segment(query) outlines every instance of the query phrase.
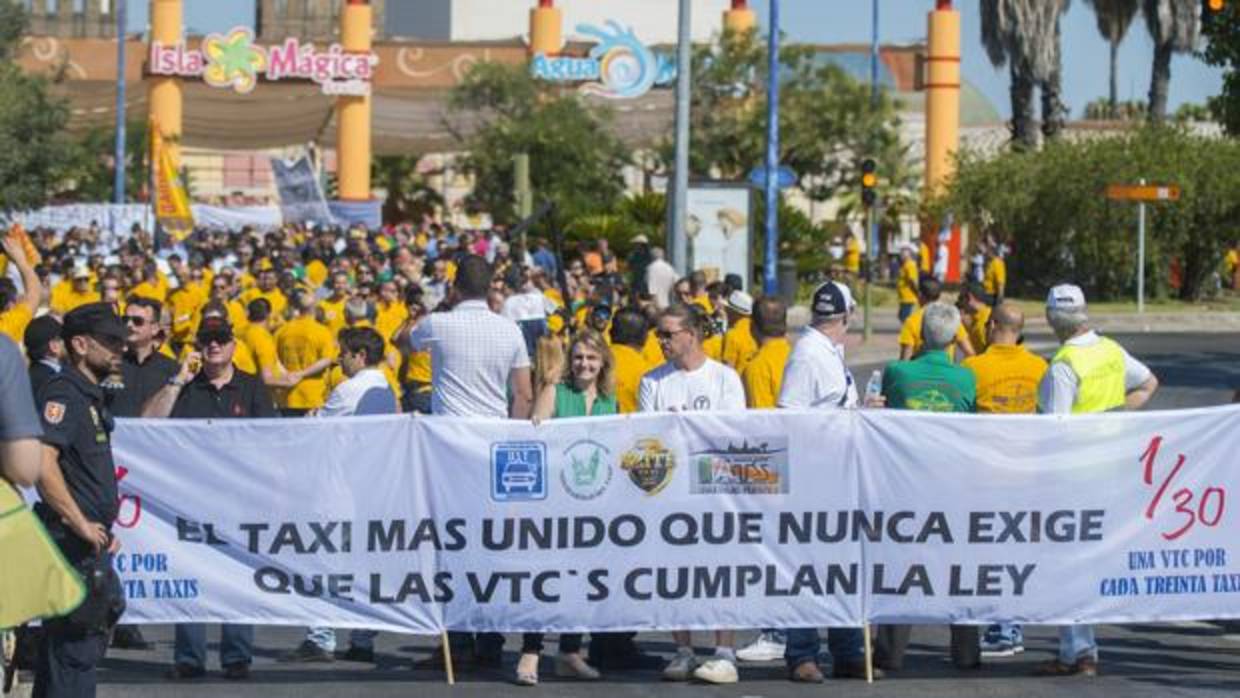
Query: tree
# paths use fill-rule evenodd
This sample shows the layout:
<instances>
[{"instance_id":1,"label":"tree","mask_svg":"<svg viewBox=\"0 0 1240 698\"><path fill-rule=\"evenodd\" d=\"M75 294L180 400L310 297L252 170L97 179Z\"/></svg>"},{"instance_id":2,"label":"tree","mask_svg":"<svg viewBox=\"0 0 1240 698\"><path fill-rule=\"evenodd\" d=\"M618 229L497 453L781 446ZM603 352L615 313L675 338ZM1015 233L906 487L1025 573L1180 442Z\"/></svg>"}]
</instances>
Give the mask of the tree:
<instances>
[{"instance_id":1,"label":"tree","mask_svg":"<svg viewBox=\"0 0 1240 698\"><path fill-rule=\"evenodd\" d=\"M382 217L384 221L420 223L424 215L433 215L444 203L442 196L428 185L424 177L416 171L420 156L414 155L388 155L375 157L372 162L372 176L378 186L386 190L386 198L383 205Z\"/></svg>"},{"instance_id":2,"label":"tree","mask_svg":"<svg viewBox=\"0 0 1240 698\"><path fill-rule=\"evenodd\" d=\"M1032 148L1037 144L1033 129L1033 90L1040 87L1042 100L1042 134L1049 139L1055 137L1062 129L1067 111L1060 97L1061 83L1060 17L1067 11L1069 0L980 0L982 41L994 67L1008 65L1011 78L1012 134L1014 143L1023 148Z\"/></svg>"},{"instance_id":3,"label":"tree","mask_svg":"<svg viewBox=\"0 0 1240 698\"><path fill-rule=\"evenodd\" d=\"M537 199L555 201L560 222L568 222L585 215L614 212L623 194L622 168L631 161L629 150L611 131L612 112L587 105L573 92L563 92L531 77L523 66L508 66L492 63L477 63L453 91L450 98L447 125L467 154L461 164L474 178L474 188L467 205L488 212L500 223L510 223L514 218L514 156L519 153L529 154L531 184ZM469 133L463 125L471 120L476 127Z\"/></svg>"},{"instance_id":4,"label":"tree","mask_svg":"<svg viewBox=\"0 0 1240 698\"><path fill-rule=\"evenodd\" d=\"M91 129L71 142L67 157L58 174L61 182L58 198L87 202L113 201L115 161L114 162L115 129L99 127ZM143 200L150 187L151 172L148 158L149 144L147 121L135 120L126 125L125 189L127 201Z\"/></svg>"},{"instance_id":5,"label":"tree","mask_svg":"<svg viewBox=\"0 0 1240 698\"><path fill-rule=\"evenodd\" d=\"M1159 123L1165 119L1171 71L1171 59L1174 53L1193 52L1199 35L1201 4L1200 0L1144 0L1144 14L1148 30L1154 43L1154 50L1149 97L1149 117L1152 122Z\"/></svg>"},{"instance_id":6,"label":"tree","mask_svg":"<svg viewBox=\"0 0 1240 698\"><path fill-rule=\"evenodd\" d=\"M25 13L19 5L8 0L0 0L0 154L0 207L4 210L36 208L47 202L49 195L60 189L63 170L72 157L72 146L64 133L69 117L69 111L64 101L49 96L45 79L25 74L12 60L19 40L27 25Z\"/></svg>"},{"instance_id":7,"label":"tree","mask_svg":"<svg viewBox=\"0 0 1240 698\"><path fill-rule=\"evenodd\" d=\"M1223 82L1221 94L1210 99L1208 105L1213 115L1231 136L1240 135L1240 6L1233 2L1226 4L1223 10L1213 14L1201 29L1206 41L1201 57L1208 64L1223 68Z\"/></svg>"},{"instance_id":8,"label":"tree","mask_svg":"<svg viewBox=\"0 0 1240 698\"><path fill-rule=\"evenodd\" d=\"M1094 7L1099 32L1108 42L1110 46L1109 77L1109 102L1113 119L1118 109L1118 55L1119 47L1139 9L1139 0L1088 0Z\"/></svg>"},{"instance_id":9,"label":"tree","mask_svg":"<svg viewBox=\"0 0 1240 698\"><path fill-rule=\"evenodd\" d=\"M1198 136L1172 126L1147 126L1115 136L1049 144L1039 152L1008 152L990 160L964 152L946 194L929 206L934 211L951 210L977 234L1013 239L1010 286L1014 293L1040 297L1053 284L1068 280L1081 285L1092 300L1130 299L1135 289L1136 208L1132 203L1107 201L1104 194L1107 183L1145 180L1181 185L1181 200L1147 206L1147 236L1146 275L1155 296L1168 295L1171 260L1178 260L1183 274L1178 296L1186 300L1198 299L1234 237L1240 202L1234 193L1240 185L1240 144L1232 140Z\"/></svg>"}]
</instances>

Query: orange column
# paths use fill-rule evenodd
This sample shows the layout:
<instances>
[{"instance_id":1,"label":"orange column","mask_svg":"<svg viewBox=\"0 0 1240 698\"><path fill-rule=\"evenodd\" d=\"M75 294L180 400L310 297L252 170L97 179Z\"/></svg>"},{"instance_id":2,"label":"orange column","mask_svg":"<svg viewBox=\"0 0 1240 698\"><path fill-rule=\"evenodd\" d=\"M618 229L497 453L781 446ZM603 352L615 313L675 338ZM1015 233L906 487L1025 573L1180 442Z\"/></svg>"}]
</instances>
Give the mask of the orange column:
<instances>
[{"instance_id":1,"label":"orange column","mask_svg":"<svg viewBox=\"0 0 1240 698\"><path fill-rule=\"evenodd\" d=\"M372 147L371 142L371 95L357 96L343 95L337 98L337 150L339 199L349 201L367 201L371 200L370 175ZM372 47L372 8L367 0L347 0L341 16L341 45L346 52L370 55Z\"/></svg>"},{"instance_id":2,"label":"orange column","mask_svg":"<svg viewBox=\"0 0 1240 698\"><path fill-rule=\"evenodd\" d=\"M732 0L731 9L724 11L723 16L723 25L725 32L731 32L735 34L742 34L751 30L756 26L756 16L753 10L748 7L747 0Z\"/></svg>"},{"instance_id":3,"label":"orange column","mask_svg":"<svg viewBox=\"0 0 1240 698\"><path fill-rule=\"evenodd\" d=\"M150 77L149 96L149 116L159 126L165 145L178 169L180 165L180 144L182 133L182 96L180 78L169 76ZM151 41L170 46L183 41L183 0L150 0Z\"/></svg>"},{"instance_id":4,"label":"orange column","mask_svg":"<svg viewBox=\"0 0 1240 698\"><path fill-rule=\"evenodd\" d=\"M562 13L560 9L554 7L553 0L539 0L538 6L530 10L529 29L529 49L531 54L542 54L551 55L559 53L563 45L562 32Z\"/></svg>"},{"instance_id":5,"label":"orange column","mask_svg":"<svg viewBox=\"0 0 1240 698\"><path fill-rule=\"evenodd\" d=\"M938 193L954 170L953 158L959 143L960 96L960 14L952 8L950 0L938 0L936 10L929 13L928 24L928 66L926 108L925 186L928 194Z\"/></svg>"}]
</instances>

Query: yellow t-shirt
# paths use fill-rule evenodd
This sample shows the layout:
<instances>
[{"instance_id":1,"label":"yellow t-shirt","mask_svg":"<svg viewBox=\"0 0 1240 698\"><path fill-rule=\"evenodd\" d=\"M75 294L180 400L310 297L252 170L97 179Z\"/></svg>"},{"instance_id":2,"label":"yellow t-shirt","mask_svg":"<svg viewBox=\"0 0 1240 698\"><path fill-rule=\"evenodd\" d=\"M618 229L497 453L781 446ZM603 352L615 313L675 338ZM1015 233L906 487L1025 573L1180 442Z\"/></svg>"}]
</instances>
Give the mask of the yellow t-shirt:
<instances>
[{"instance_id":1,"label":"yellow t-shirt","mask_svg":"<svg viewBox=\"0 0 1240 698\"><path fill-rule=\"evenodd\" d=\"M375 328L386 342L390 343L391 337L404 321L408 319L409 311L403 303L395 302L385 306L381 301L376 307L376 313Z\"/></svg>"},{"instance_id":2,"label":"yellow t-shirt","mask_svg":"<svg viewBox=\"0 0 1240 698\"><path fill-rule=\"evenodd\" d=\"M235 335L241 336L244 331L249 324L248 317L244 306L239 300L235 299L228 302L227 306L230 324Z\"/></svg>"},{"instance_id":3,"label":"yellow t-shirt","mask_svg":"<svg viewBox=\"0 0 1240 698\"><path fill-rule=\"evenodd\" d=\"M284 294L278 289L273 289L268 292L264 292L255 287L243 293L240 297L241 301L246 307L252 301L259 298L264 298L270 303L272 323L278 327L284 322L284 314L288 304L288 301Z\"/></svg>"},{"instance_id":4,"label":"yellow t-shirt","mask_svg":"<svg viewBox=\"0 0 1240 698\"><path fill-rule=\"evenodd\" d=\"M1240 252L1233 248L1228 250L1224 259L1224 269L1229 274L1233 273L1237 266L1240 266Z\"/></svg>"},{"instance_id":5,"label":"yellow t-shirt","mask_svg":"<svg viewBox=\"0 0 1240 698\"><path fill-rule=\"evenodd\" d=\"M916 356L921 352L923 344L922 333L922 319L924 312L924 306L915 310L906 320L903 324L899 336L898 341L901 346L912 346L912 356ZM962 324L957 329L955 342L961 343L969 338ZM954 358L955 343L946 349L949 356Z\"/></svg>"},{"instance_id":6,"label":"yellow t-shirt","mask_svg":"<svg viewBox=\"0 0 1240 698\"><path fill-rule=\"evenodd\" d=\"M655 329L649 330L641 352L642 357L650 367L655 367L663 364L666 360L661 347L658 341Z\"/></svg>"},{"instance_id":7,"label":"yellow t-shirt","mask_svg":"<svg viewBox=\"0 0 1240 698\"><path fill-rule=\"evenodd\" d=\"M994 257L986 264L983 282L984 288L987 294L994 295L999 292L1000 287L1006 289L1006 264L1004 260L998 257Z\"/></svg>"},{"instance_id":8,"label":"yellow t-shirt","mask_svg":"<svg viewBox=\"0 0 1240 698\"><path fill-rule=\"evenodd\" d=\"M791 343L783 337L767 341L747 365L741 375L746 393L747 408L774 408L781 390L782 380L791 349Z\"/></svg>"},{"instance_id":9,"label":"yellow t-shirt","mask_svg":"<svg viewBox=\"0 0 1240 698\"><path fill-rule=\"evenodd\" d=\"M190 341L196 329L199 311L206 302L206 296L195 286L187 286L176 290L172 293L169 302L172 318L172 341L178 343L185 343Z\"/></svg>"},{"instance_id":10,"label":"yellow t-shirt","mask_svg":"<svg viewBox=\"0 0 1240 698\"><path fill-rule=\"evenodd\" d=\"M612 348L615 364L615 388L618 407L620 413L632 413L637 411L637 397L641 377L652 368L640 352L626 345L613 344Z\"/></svg>"},{"instance_id":11,"label":"yellow t-shirt","mask_svg":"<svg viewBox=\"0 0 1240 698\"><path fill-rule=\"evenodd\" d=\"M24 332L33 318L33 314L24 302L19 302L8 310L0 314L0 332L14 341L19 347L23 347Z\"/></svg>"},{"instance_id":12,"label":"yellow t-shirt","mask_svg":"<svg viewBox=\"0 0 1240 698\"><path fill-rule=\"evenodd\" d=\"M930 253L930 249L924 241L919 244L919 260L921 273L926 274L930 274L933 266L933 260Z\"/></svg>"},{"instance_id":13,"label":"yellow t-shirt","mask_svg":"<svg viewBox=\"0 0 1240 698\"><path fill-rule=\"evenodd\" d=\"M281 364L289 371L299 371L324 358L334 358L336 354L336 343L330 331L311 317L302 315L289 321L275 334L276 350ZM284 397L282 407L294 409L313 409L323 406L325 399L325 381L322 373L317 376L305 378L296 384Z\"/></svg>"},{"instance_id":14,"label":"yellow t-shirt","mask_svg":"<svg viewBox=\"0 0 1240 698\"><path fill-rule=\"evenodd\" d=\"M716 334L704 340L702 344L704 353L710 358L716 361L722 361L723 343L723 336Z\"/></svg>"},{"instance_id":15,"label":"yellow t-shirt","mask_svg":"<svg viewBox=\"0 0 1240 698\"><path fill-rule=\"evenodd\" d=\"M746 365L758 351L758 344L751 332L751 317L742 317L724 334L723 347L723 362L731 367L740 374Z\"/></svg>"},{"instance_id":16,"label":"yellow t-shirt","mask_svg":"<svg viewBox=\"0 0 1240 698\"><path fill-rule=\"evenodd\" d=\"M900 304L916 304L918 300L918 283L920 277L917 264L910 258L902 264L897 282L898 299Z\"/></svg>"},{"instance_id":17,"label":"yellow t-shirt","mask_svg":"<svg viewBox=\"0 0 1240 698\"><path fill-rule=\"evenodd\" d=\"M314 259L305 265L305 274L308 282L312 288L320 288L326 280L328 275L328 270L325 264L321 260Z\"/></svg>"},{"instance_id":18,"label":"yellow t-shirt","mask_svg":"<svg viewBox=\"0 0 1240 698\"><path fill-rule=\"evenodd\" d=\"M167 290L165 286L158 283L154 284L144 281L134 286L127 295L147 298L155 300L161 303L165 303L167 299Z\"/></svg>"},{"instance_id":19,"label":"yellow t-shirt","mask_svg":"<svg viewBox=\"0 0 1240 698\"><path fill-rule=\"evenodd\" d=\"M968 331L969 338L974 350L978 354L984 353L988 345L988 340L986 326L993 310L988 306L983 305L976 312L973 320L970 324Z\"/></svg>"},{"instance_id":20,"label":"yellow t-shirt","mask_svg":"<svg viewBox=\"0 0 1240 698\"><path fill-rule=\"evenodd\" d=\"M318 306L322 313L322 322L331 332L335 337L345 325L345 314L344 310L347 299L343 297L337 301L327 298L319 302Z\"/></svg>"},{"instance_id":21,"label":"yellow t-shirt","mask_svg":"<svg viewBox=\"0 0 1240 698\"><path fill-rule=\"evenodd\" d=\"M1047 362L1022 346L1008 345L992 345L985 353L963 360L962 366L971 370L976 378L977 411L987 413L1032 413L1036 411L1038 387L1048 367Z\"/></svg>"},{"instance_id":22,"label":"yellow t-shirt","mask_svg":"<svg viewBox=\"0 0 1240 698\"><path fill-rule=\"evenodd\" d=\"M845 270L851 273L859 273L860 269L861 251L859 242L855 238L851 238L846 241L844 262Z\"/></svg>"},{"instance_id":23,"label":"yellow t-shirt","mask_svg":"<svg viewBox=\"0 0 1240 698\"><path fill-rule=\"evenodd\" d=\"M74 290L71 283L63 285L67 282L60 282L53 290L50 306L53 313L62 316L76 308L85 304L101 301L101 296L97 291L91 290L81 293Z\"/></svg>"},{"instance_id":24,"label":"yellow t-shirt","mask_svg":"<svg viewBox=\"0 0 1240 698\"><path fill-rule=\"evenodd\" d=\"M283 373L277 352L274 338L270 331L261 324L249 323L239 335L248 347L255 360L256 366L255 373L261 378L261 370L270 370L274 377L279 377Z\"/></svg>"}]
</instances>

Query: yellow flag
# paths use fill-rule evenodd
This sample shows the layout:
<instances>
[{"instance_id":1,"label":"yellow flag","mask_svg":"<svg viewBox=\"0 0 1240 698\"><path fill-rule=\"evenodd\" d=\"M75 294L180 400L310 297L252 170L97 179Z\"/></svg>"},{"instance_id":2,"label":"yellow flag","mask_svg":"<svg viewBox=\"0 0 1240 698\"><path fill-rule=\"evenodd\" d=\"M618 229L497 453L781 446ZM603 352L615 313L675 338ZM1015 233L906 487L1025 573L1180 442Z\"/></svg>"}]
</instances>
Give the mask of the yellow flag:
<instances>
[{"instance_id":1,"label":"yellow flag","mask_svg":"<svg viewBox=\"0 0 1240 698\"><path fill-rule=\"evenodd\" d=\"M0 479L0 549L5 551L6 564L0 567L0 629L11 628L33 619L61 616L72 612L85 599L86 589L83 580L67 562L38 519L25 505L10 485Z\"/></svg>"},{"instance_id":2,"label":"yellow flag","mask_svg":"<svg viewBox=\"0 0 1240 698\"><path fill-rule=\"evenodd\" d=\"M158 123L152 120L150 127L151 137L151 150L150 155L153 171L155 216L158 223L178 241L182 240L192 232L194 223L186 191L181 183L177 169L170 150L164 147L163 139Z\"/></svg>"}]
</instances>

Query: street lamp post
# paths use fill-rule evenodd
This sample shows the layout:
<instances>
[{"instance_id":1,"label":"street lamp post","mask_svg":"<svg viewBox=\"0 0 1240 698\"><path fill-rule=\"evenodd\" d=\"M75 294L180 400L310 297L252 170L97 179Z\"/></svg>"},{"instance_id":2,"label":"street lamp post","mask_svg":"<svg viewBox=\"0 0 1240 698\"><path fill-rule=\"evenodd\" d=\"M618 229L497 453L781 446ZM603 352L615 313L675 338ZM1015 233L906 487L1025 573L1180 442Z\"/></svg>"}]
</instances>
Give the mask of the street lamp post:
<instances>
[{"instance_id":1,"label":"street lamp post","mask_svg":"<svg viewBox=\"0 0 1240 698\"><path fill-rule=\"evenodd\" d=\"M769 296L778 293L778 275L777 271L778 251L778 188L777 183L779 163L779 35L780 29L779 0L770 0L768 52L767 119L767 145L765 165L765 243L764 266L764 293Z\"/></svg>"},{"instance_id":2,"label":"street lamp post","mask_svg":"<svg viewBox=\"0 0 1240 698\"><path fill-rule=\"evenodd\" d=\"M667 229L670 241L669 248L672 264L681 275L689 274L688 250L685 226L686 221L687 193L689 175L690 105L691 50L690 18L690 0L679 0L679 16L677 62L677 76L675 94L675 153L671 197Z\"/></svg>"},{"instance_id":3,"label":"street lamp post","mask_svg":"<svg viewBox=\"0 0 1240 698\"><path fill-rule=\"evenodd\" d=\"M117 68L115 120L115 136L114 203L119 205L125 203L126 143L126 10L127 0L116 0L115 11L117 46Z\"/></svg>"},{"instance_id":4,"label":"street lamp post","mask_svg":"<svg viewBox=\"0 0 1240 698\"><path fill-rule=\"evenodd\" d=\"M871 337L873 329L872 322L872 287L875 277L875 268L877 261L878 235L878 218L876 209L880 202L877 198L874 204L866 207L867 263L863 296L863 341L868 341ZM878 71L879 51L879 0L872 0L872 30L870 56L871 110L876 115L879 105ZM873 157L873 148L876 140L871 133L869 157ZM871 124L872 129L877 129L877 124Z\"/></svg>"}]
</instances>

